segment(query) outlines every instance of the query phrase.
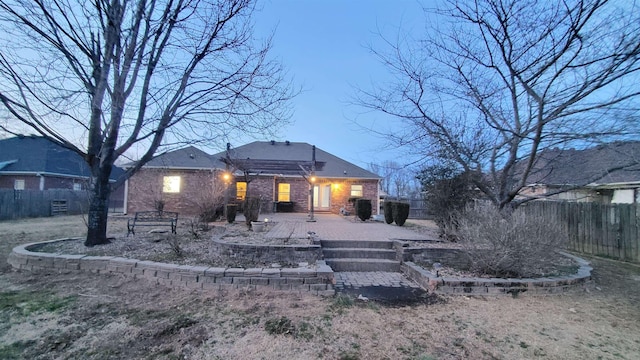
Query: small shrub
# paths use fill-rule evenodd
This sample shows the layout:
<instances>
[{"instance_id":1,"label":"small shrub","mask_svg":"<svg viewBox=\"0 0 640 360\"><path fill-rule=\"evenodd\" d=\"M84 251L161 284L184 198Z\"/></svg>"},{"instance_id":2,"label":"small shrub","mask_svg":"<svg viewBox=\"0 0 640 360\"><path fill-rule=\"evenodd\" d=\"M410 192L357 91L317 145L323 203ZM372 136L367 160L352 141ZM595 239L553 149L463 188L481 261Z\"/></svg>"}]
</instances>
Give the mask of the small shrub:
<instances>
[{"instance_id":1,"label":"small shrub","mask_svg":"<svg viewBox=\"0 0 640 360\"><path fill-rule=\"evenodd\" d=\"M198 219L193 219L188 222L189 226L189 230L188 231L191 236L195 239L200 239L202 234L200 233L210 231L211 228L208 222L202 222L199 217Z\"/></svg>"},{"instance_id":2,"label":"small shrub","mask_svg":"<svg viewBox=\"0 0 640 360\"><path fill-rule=\"evenodd\" d=\"M260 198L255 198L246 198L244 206L244 213L246 221L246 226L251 226L251 221L257 221L259 216L260 208Z\"/></svg>"},{"instance_id":3,"label":"small shrub","mask_svg":"<svg viewBox=\"0 0 640 360\"><path fill-rule=\"evenodd\" d=\"M157 199L155 200L154 201L154 209L160 213L161 214L162 214L165 206L165 201L161 199Z\"/></svg>"},{"instance_id":4,"label":"small shrub","mask_svg":"<svg viewBox=\"0 0 640 360\"><path fill-rule=\"evenodd\" d=\"M357 215L362 221L366 221L367 219L371 218L372 212L372 207L371 200L369 199L357 199L355 202L355 210Z\"/></svg>"},{"instance_id":5,"label":"small shrub","mask_svg":"<svg viewBox=\"0 0 640 360\"><path fill-rule=\"evenodd\" d=\"M190 220L189 223L189 229L188 231L191 236L195 239L199 239L200 237L200 229L199 231L200 225L200 221L198 220Z\"/></svg>"},{"instance_id":6,"label":"small shrub","mask_svg":"<svg viewBox=\"0 0 640 360\"><path fill-rule=\"evenodd\" d=\"M291 320L284 316L283 317L272 319L267 320L265 324L265 330L268 334L275 335L295 335L295 327Z\"/></svg>"},{"instance_id":7,"label":"small shrub","mask_svg":"<svg viewBox=\"0 0 640 360\"><path fill-rule=\"evenodd\" d=\"M235 220L237 212L238 206L235 204L228 204L226 210L227 208L227 222L229 223L233 223Z\"/></svg>"},{"instance_id":8,"label":"small shrub","mask_svg":"<svg viewBox=\"0 0 640 360\"><path fill-rule=\"evenodd\" d=\"M393 201L389 201L385 200L384 203L383 208L385 223L389 224L393 223L393 215L392 211Z\"/></svg>"},{"instance_id":9,"label":"small shrub","mask_svg":"<svg viewBox=\"0 0 640 360\"><path fill-rule=\"evenodd\" d=\"M392 214L394 222L399 226L403 226L408 218L410 207L409 203L394 202L392 206Z\"/></svg>"},{"instance_id":10,"label":"small shrub","mask_svg":"<svg viewBox=\"0 0 640 360\"><path fill-rule=\"evenodd\" d=\"M565 258L557 252L564 247L568 239L560 224L540 217L526 216L524 212L516 210L512 212L501 212L492 206L468 210L460 220L458 235L465 251L469 258L471 270L477 273L498 277L530 277L545 276L550 271L554 271L557 264L562 264Z\"/></svg>"},{"instance_id":11,"label":"small shrub","mask_svg":"<svg viewBox=\"0 0 640 360\"><path fill-rule=\"evenodd\" d=\"M179 238L175 235L170 235L167 240L171 250L174 254L176 257L180 258L184 256L184 252L181 246Z\"/></svg>"},{"instance_id":12,"label":"small shrub","mask_svg":"<svg viewBox=\"0 0 640 360\"><path fill-rule=\"evenodd\" d=\"M223 215L224 207L220 204L216 202L208 202L201 205L200 210L198 215L199 221L203 223L207 223L216 221Z\"/></svg>"},{"instance_id":13,"label":"small shrub","mask_svg":"<svg viewBox=\"0 0 640 360\"><path fill-rule=\"evenodd\" d=\"M344 314L348 308L353 307L354 303L354 299L347 295L343 295L339 294L333 298L333 300L331 304L328 308L329 311L339 314Z\"/></svg>"}]
</instances>

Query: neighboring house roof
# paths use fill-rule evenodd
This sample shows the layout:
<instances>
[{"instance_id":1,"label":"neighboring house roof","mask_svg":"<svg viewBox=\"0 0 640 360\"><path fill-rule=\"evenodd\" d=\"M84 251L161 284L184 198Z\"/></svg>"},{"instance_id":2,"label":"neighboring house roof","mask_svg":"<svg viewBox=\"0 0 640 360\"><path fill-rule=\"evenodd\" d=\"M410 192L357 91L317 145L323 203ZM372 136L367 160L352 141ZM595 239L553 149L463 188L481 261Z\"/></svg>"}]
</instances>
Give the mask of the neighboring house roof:
<instances>
[{"instance_id":1,"label":"neighboring house roof","mask_svg":"<svg viewBox=\"0 0 640 360\"><path fill-rule=\"evenodd\" d=\"M640 142L631 141L627 142L615 142L581 150L571 149L567 150L555 149L548 149L541 152L527 183L531 185L535 184L554 185L581 185L600 186L608 184L627 184L640 182Z\"/></svg>"},{"instance_id":2,"label":"neighboring house roof","mask_svg":"<svg viewBox=\"0 0 640 360\"><path fill-rule=\"evenodd\" d=\"M258 141L230 149L229 158L239 166L245 166L250 170L275 175L299 175L303 172L299 165L308 170L312 162L313 146L307 143L297 142L285 142ZM224 161L227 156L226 151L210 155L190 145L189 147L160 155L143 166L147 168L200 169L219 169L224 170L227 166ZM316 148L316 176L330 178L355 178L380 179L377 175L320 149Z\"/></svg>"},{"instance_id":3,"label":"neighboring house roof","mask_svg":"<svg viewBox=\"0 0 640 360\"><path fill-rule=\"evenodd\" d=\"M19 136L0 140L0 175L36 175L36 174L87 178L90 174L90 169L82 157L78 154L55 143L41 136ZM114 180L124 172L115 166L110 179Z\"/></svg>"},{"instance_id":4,"label":"neighboring house roof","mask_svg":"<svg viewBox=\"0 0 640 360\"><path fill-rule=\"evenodd\" d=\"M143 166L147 168L163 168L186 169L210 169L219 167L218 162L210 155L193 146L188 146L188 147L159 155Z\"/></svg>"},{"instance_id":5,"label":"neighboring house roof","mask_svg":"<svg viewBox=\"0 0 640 360\"><path fill-rule=\"evenodd\" d=\"M313 145L307 143L299 142L256 141L230 150L229 158L233 159L237 159L241 161L246 159L257 160L267 160L261 164L267 165L265 173L272 169L274 175L282 174L284 175L291 174L293 167L296 163L303 164L306 169L312 160L313 152ZM379 176L358 166L333 155L321 149L316 148L316 176L330 178L356 178L379 179ZM224 163L220 160L226 158L226 152L221 152L212 156L217 160L220 168L224 169ZM284 165L279 171L277 168L272 168L268 162L279 162ZM302 169L295 173L301 173Z\"/></svg>"}]
</instances>

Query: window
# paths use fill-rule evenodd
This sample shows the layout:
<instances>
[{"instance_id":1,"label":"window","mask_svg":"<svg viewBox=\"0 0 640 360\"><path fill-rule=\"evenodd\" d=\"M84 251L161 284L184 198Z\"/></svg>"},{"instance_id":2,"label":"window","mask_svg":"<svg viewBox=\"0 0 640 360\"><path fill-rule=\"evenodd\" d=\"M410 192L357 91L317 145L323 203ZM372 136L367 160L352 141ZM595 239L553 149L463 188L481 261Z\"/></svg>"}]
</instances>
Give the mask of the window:
<instances>
[{"instance_id":1,"label":"window","mask_svg":"<svg viewBox=\"0 0 640 360\"><path fill-rule=\"evenodd\" d=\"M351 185L351 191L350 196L353 197L362 197L363 195L363 185Z\"/></svg>"},{"instance_id":2,"label":"window","mask_svg":"<svg viewBox=\"0 0 640 360\"><path fill-rule=\"evenodd\" d=\"M180 176L164 176L163 181L163 192L166 193L179 193L180 191L180 184L181 180Z\"/></svg>"},{"instance_id":3,"label":"window","mask_svg":"<svg viewBox=\"0 0 640 360\"><path fill-rule=\"evenodd\" d=\"M14 190L25 190L25 180L23 179L18 179L14 180Z\"/></svg>"},{"instance_id":4,"label":"window","mask_svg":"<svg viewBox=\"0 0 640 360\"><path fill-rule=\"evenodd\" d=\"M76 191L81 191L82 189L82 185L79 183L74 183L73 186L73 190Z\"/></svg>"},{"instance_id":5,"label":"window","mask_svg":"<svg viewBox=\"0 0 640 360\"><path fill-rule=\"evenodd\" d=\"M247 188L247 183L245 182L237 182L236 185L236 195L238 200L244 200L246 196Z\"/></svg>"},{"instance_id":6,"label":"window","mask_svg":"<svg viewBox=\"0 0 640 360\"><path fill-rule=\"evenodd\" d=\"M290 200L290 184L286 183L280 183L278 186L278 201L285 202L289 202Z\"/></svg>"}]
</instances>

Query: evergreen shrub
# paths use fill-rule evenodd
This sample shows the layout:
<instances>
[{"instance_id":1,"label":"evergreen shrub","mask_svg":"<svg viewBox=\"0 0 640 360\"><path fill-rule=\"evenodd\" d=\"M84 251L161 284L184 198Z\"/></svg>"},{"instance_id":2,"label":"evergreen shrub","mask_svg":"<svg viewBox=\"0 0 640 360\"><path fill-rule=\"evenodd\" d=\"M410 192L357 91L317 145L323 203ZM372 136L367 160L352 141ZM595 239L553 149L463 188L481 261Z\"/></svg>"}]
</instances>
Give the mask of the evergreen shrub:
<instances>
[{"instance_id":1,"label":"evergreen shrub","mask_svg":"<svg viewBox=\"0 0 640 360\"><path fill-rule=\"evenodd\" d=\"M410 206L408 203L396 202L394 202L392 206L392 213L394 222L399 226L403 226L407 219L409 214Z\"/></svg>"},{"instance_id":2,"label":"evergreen shrub","mask_svg":"<svg viewBox=\"0 0 640 360\"><path fill-rule=\"evenodd\" d=\"M393 212L392 207L394 202L385 200L383 205L383 209L385 222L386 224L390 224L393 223Z\"/></svg>"},{"instance_id":3,"label":"evergreen shrub","mask_svg":"<svg viewBox=\"0 0 640 360\"><path fill-rule=\"evenodd\" d=\"M372 207L371 200L369 199L357 199L355 202L355 210L357 215L362 221L366 221L367 219L371 218L372 212Z\"/></svg>"}]
</instances>

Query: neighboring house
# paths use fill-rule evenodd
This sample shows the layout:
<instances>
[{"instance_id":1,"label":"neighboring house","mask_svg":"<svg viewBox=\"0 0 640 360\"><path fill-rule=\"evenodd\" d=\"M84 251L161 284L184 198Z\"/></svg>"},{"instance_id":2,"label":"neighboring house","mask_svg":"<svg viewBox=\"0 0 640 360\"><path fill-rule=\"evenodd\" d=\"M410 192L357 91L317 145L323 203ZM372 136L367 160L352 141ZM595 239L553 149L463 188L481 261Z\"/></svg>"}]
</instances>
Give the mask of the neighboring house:
<instances>
[{"instance_id":1,"label":"neighboring house","mask_svg":"<svg viewBox=\"0 0 640 360\"><path fill-rule=\"evenodd\" d=\"M43 137L31 135L29 136L19 136L0 140L0 189L12 189L17 191L26 190L43 190L62 189L81 191L86 190L90 174L90 169L82 157L74 152L50 141ZM112 192L112 198L122 200L124 196L124 186ZM112 183L123 173L122 169L114 167L111 178Z\"/></svg>"},{"instance_id":2,"label":"neighboring house","mask_svg":"<svg viewBox=\"0 0 640 360\"><path fill-rule=\"evenodd\" d=\"M164 209L192 215L197 214L207 203L240 202L247 197L260 197L263 201L263 211L283 211L306 212L310 210L311 189L313 189L313 211L339 214L342 207L352 212L351 198L371 199L374 212L379 208L379 176L307 143L296 142L256 141L221 153L210 155L192 146L158 156L144 166L127 181L127 212L153 209L158 202L164 203Z\"/></svg>"},{"instance_id":3,"label":"neighboring house","mask_svg":"<svg viewBox=\"0 0 640 360\"><path fill-rule=\"evenodd\" d=\"M553 149L546 150L540 153L539 158L529 178L527 187L519 193L524 196L544 197L550 199L559 200L608 203L640 203L640 142L629 141L606 144L581 150L571 149L567 150Z\"/></svg>"}]
</instances>

